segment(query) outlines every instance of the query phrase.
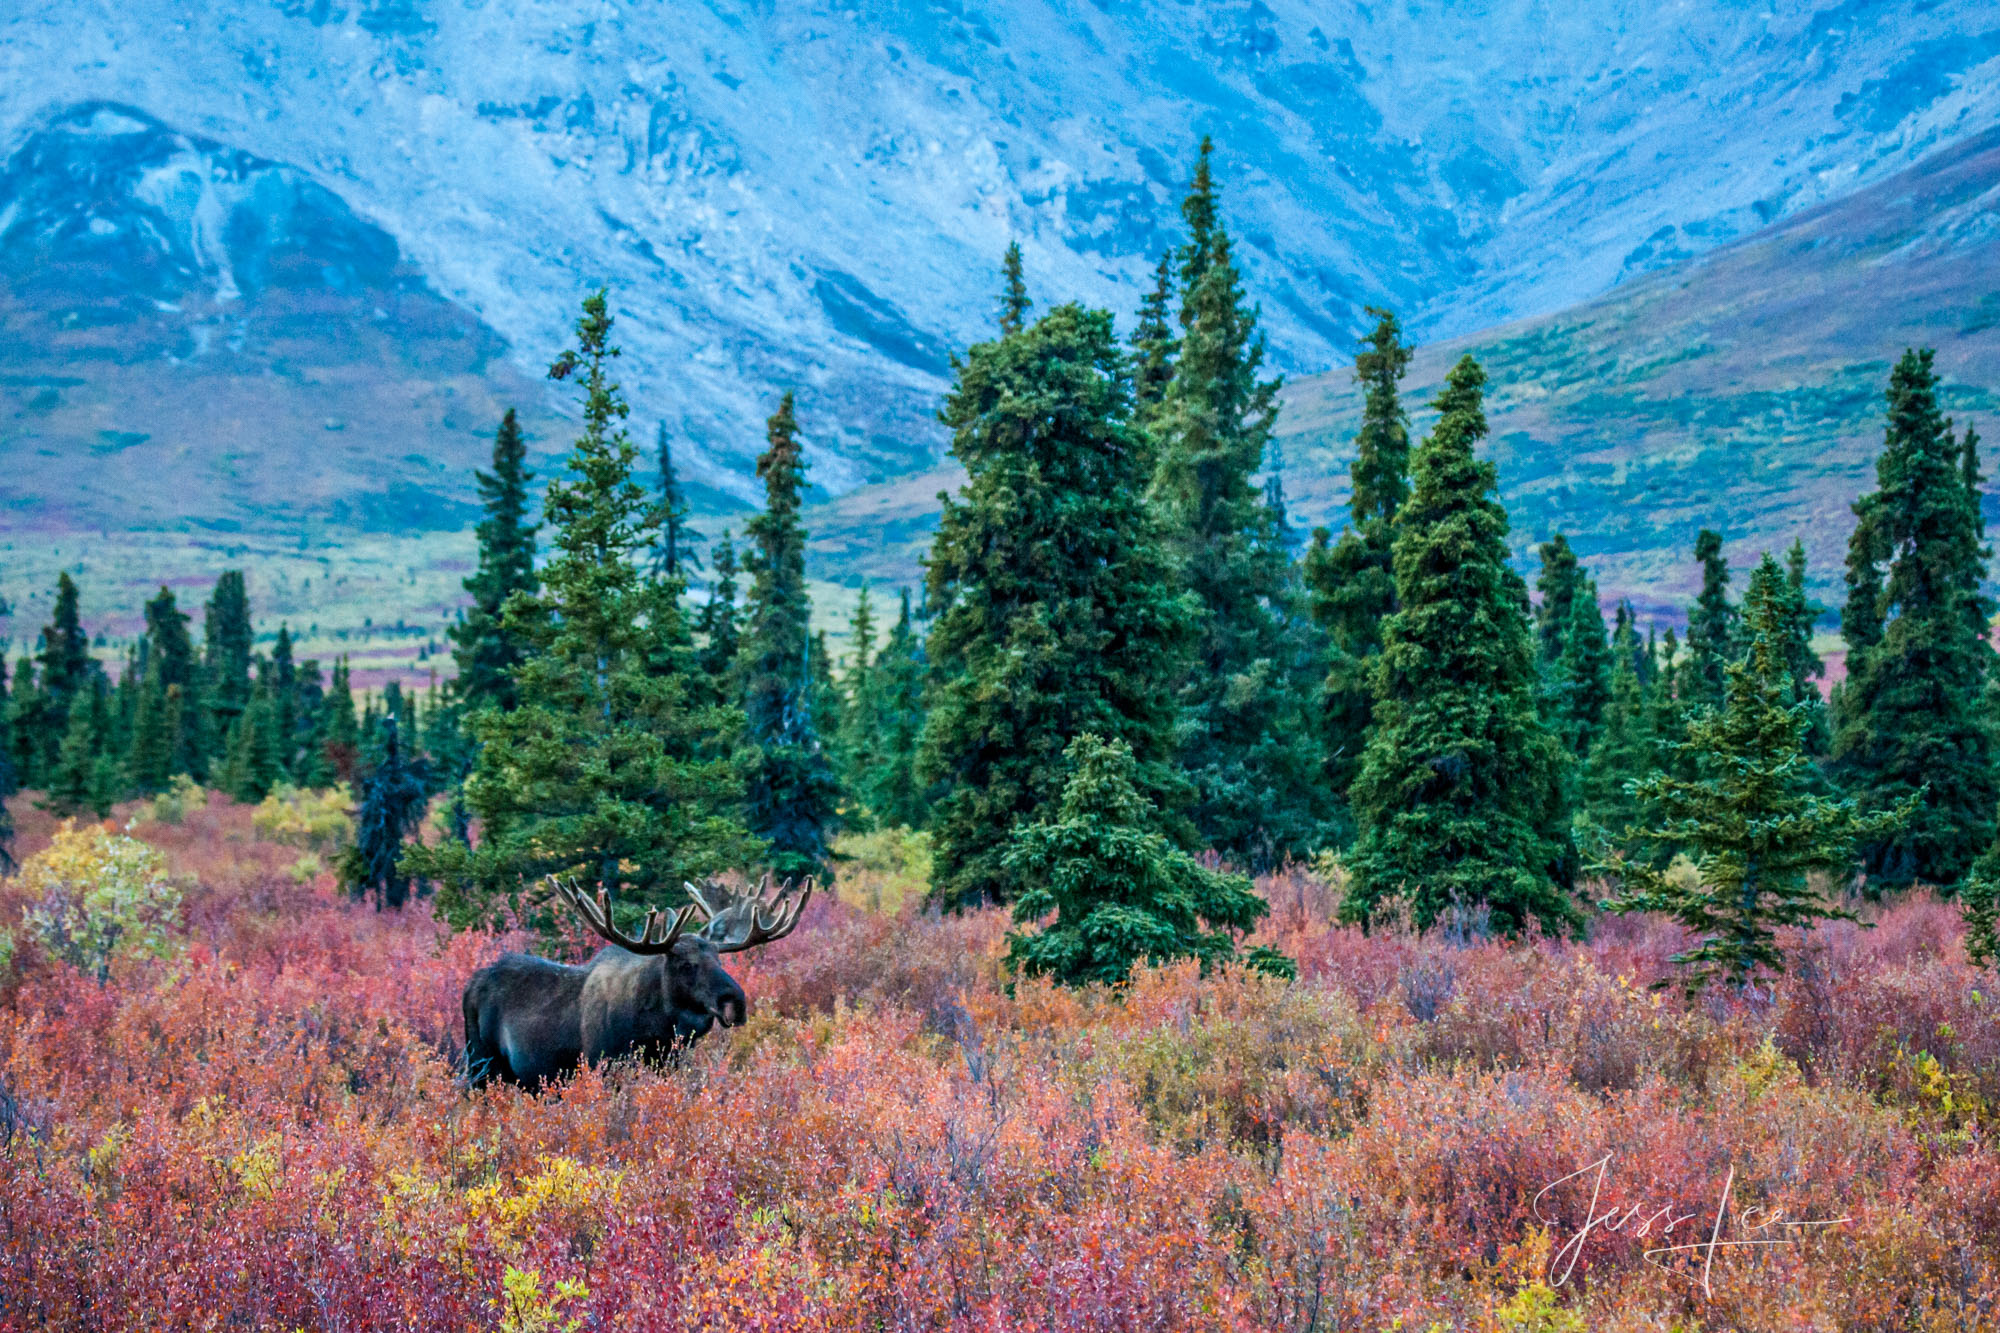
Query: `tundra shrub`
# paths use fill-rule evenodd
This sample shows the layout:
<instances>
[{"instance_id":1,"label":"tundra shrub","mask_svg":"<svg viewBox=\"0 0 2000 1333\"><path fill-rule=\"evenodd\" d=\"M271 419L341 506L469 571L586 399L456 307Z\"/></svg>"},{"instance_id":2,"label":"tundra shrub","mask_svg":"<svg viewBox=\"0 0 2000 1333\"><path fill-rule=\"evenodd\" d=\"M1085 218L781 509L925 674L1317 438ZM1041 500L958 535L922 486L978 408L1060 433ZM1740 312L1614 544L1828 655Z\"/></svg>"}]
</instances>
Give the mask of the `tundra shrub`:
<instances>
[{"instance_id":1,"label":"tundra shrub","mask_svg":"<svg viewBox=\"0 0 2000 1333\"><path fill-rule=\"evenodd\" d=\"M65 820L48 847L24 863L18 882L30 904L23 913L24 928L50 955L106 982L113 958L136 952L164 954L168 929L178 921L182 894L167 878L164 854L147 844L95 824L79 828Z\"/></svg>"},{"instance_id":2,"label":"tundra shrub","mask_svg":"<svg viewBox=\"0 0 2000 1333\"><path fill-rule=\"evenodd\" d=\"M252 814L252 824L261 839L324 854L339 852L354 841L354 798L345 784L322 790L304 789L284 783L263 799Z\"/></svg>"},{"instance_id":3,"label":"tundra shrub","mask_svg":"<svg viewBox=\"0 0 2000 1333\"><path fill-rule=\"evenodd\" d=\"M139 805L131 819L131 825L148 822L178 825L191 813L206 809L208 792L189 775L182 773L174 776L167 790Z\"/></svg>"}]
</instances>

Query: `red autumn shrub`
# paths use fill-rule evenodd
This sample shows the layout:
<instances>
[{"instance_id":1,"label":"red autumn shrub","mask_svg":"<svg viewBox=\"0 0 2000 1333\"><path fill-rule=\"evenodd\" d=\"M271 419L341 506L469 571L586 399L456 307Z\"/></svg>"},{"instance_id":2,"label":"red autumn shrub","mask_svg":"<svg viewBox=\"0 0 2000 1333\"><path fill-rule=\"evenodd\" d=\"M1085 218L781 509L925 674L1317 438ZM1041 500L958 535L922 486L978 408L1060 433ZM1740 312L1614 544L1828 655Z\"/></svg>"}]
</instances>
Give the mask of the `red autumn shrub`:
<instances>
[{"instance_id":1,"label":"red autumn shrub","mask_svg":"<svg viewBox=\"0 0 2000 1333\"><path fill-rule=\"evenodd\" d=\"M220 803L133 832L166 852L184 907L161 952L118 958L104 982L21 946L0 993L0 1329L1113 1329L1992 1329L2000 1265L1994 1122L2000 1071L1991 982L1966 964L1950 905L1914 897L1790 942L1799 966L1772 985L1685 1002L1665 981L1683 936L1660 920L1595 920L1586 939L1522 942L1332 926L1339 889L1296 867L1264 880L1274 910L1260 936L1300 959L1298 983L1188 965L1142 972L1121 995L1004 978L1004 912L945 918L816 901L795 936L730 963L753 999L749 1024L708 1038L675 1067L593 1069L542 1095L458 1087L459 990L473 969L524 939L442 932L421 907L381 915L293 872L297 850L257 841L245 809ZM1698 1251L1722 1209L1725 1239L1784 1241ZM23 810L24 850L46 843L53 826ZM0 884L0 924L13 930L24 904Z\"/></svg>"}]
</instances>

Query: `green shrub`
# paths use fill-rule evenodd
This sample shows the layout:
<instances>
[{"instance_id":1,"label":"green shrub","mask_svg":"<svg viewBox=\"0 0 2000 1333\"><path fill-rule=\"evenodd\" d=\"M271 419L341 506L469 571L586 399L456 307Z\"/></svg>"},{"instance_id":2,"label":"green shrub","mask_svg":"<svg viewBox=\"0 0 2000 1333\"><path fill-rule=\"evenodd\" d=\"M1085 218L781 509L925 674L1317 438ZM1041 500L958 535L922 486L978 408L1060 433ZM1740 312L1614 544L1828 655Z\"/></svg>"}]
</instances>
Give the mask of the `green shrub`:
<instances>
[{"instance_id":1,"label":"green shrub","mask_svg":"<svg viewBox=\"0 0 2000 1333\"><path fill-rule=\"evenodd\" d=\"M106 981L114 958L135 953L165 954L169 931L178 921L182 894L167 877L165 857L157 849L97 824L77 828L74 821L65 821L48 847L25 862L17 880L31 903L22 916L25 929L52 956Z\"/></svg>"}]
</instances>

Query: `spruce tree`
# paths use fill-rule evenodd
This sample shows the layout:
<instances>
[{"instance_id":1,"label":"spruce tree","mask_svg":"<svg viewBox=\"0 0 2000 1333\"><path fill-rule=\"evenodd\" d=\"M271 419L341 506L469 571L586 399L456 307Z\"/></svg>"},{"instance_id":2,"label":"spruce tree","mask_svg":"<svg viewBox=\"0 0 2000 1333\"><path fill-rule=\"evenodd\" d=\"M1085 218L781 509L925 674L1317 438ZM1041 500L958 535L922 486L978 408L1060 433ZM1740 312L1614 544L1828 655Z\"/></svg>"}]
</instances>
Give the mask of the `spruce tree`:
<instances>
[{"instance_id":1,"label":"spruce tree","mask_svg":"<svg viewBox=\"0 0 2000 1333\"><path fill-rule=\"evenodd\" d=\"M1885 444L1877 462L1877 490L1857 503L1858 526L1849 547L1849 602L1841 618L1848 645L1848 675L1836 696L1831 772L1865 805L1886 809L1922 792L1914 818L1864 845L1861 859L1872 886L1895 887L1918 882L1954 887L1994 838L1997 781L1992 730L1982 706L1994 654L1983 634L1993 608L1982 592L1987 562L1977 492L1967 485L1965 455L1939 411L1931 351L1907 352L1892 372Z\"/></svg>"},{"instance_id":2,"label":"spruce tree","mask_svg":"<svg viewBox=\"0 0 2000 1333\"><path fill-rule=\"evenodd\" d=\"M1813 874L1850 875L1856 865L1856 842L1877 837L1910 815L1912 802L1882 815L1862 816L1853 801L1814 794L1811 765L1801 743L1809 720L1783 662L1789 628L1783 572L1767 554L1754 572L1742 614L1750 645L1744 659L1729 666L1724 707L1696 715L1685 740L1672 743L1691 779L1663 773L1639 784L1638 797L1653 806L1654 820L1638 841L1686 851L1695 865L1691 879L1654 868L1660 858L1615 861L1604 868L1623 882L1623 894L1604 905L1610 911L1664 911L1701 936L1699 944L1672 960L1689 968L1687 987L1692 992L1714 978L1745 986L1761 969L1784 970L1777 930L1854 917L1825 898L1812 882Z\"/></svg>"},{"instance_id":3,"label":"spruce tree","mask_svg":"<svg viewBox=\"0 0 2000 1333\"><path fill-rule=\"evenodd\" d=\"M1019 332L1024 326L1027 313L1032 304L1026 292L1023 274L1022 256L1018 242L1010 242L1003 258L1003 291L998 319L998 327L1002 336L1008 336Z\"/></svg>"},{"instance_id":4,"label":"spruce tree","mask_svg":"<svg viewBox=\"0 0 2000 1333\"><path fill-rule=\"evenodd\" d=\"M1680 680L1683 700L1690 707L1720 707L1724 701L1727 667L1736 658L1739 611L1728 599L1729 570L1722 552L1722 537L1706 527L1698 532L1694 553L1702 568L1702 587L1696 603L1689 611L1687 638L1689 660Z\"/></svg>"},{"instance_id":5,"label":"spruce tree","mask_svg":"<svg viewBox=\"0 0 2000 1333\"><path fill-rule=\"evenodd\" d=\"M1409 494L1409 423L1399 389L1414 350L1402 341L1400 326L1392 311L1369 307L1377 322L1357 355L1353 375L1364 388L1364 408L1351 470L1350 522L1336 544L1327 528L1315 529L1303 572L1311 594L1313 615L1327 634L1327 670L1321 694L1321 723L1329 786L1344 795L1358 769L1372 710L1370 679L1381 648L1382 624L1395 608L1393 557L1396 518Z\"/></svg>"},{"instance_id":6,"label":"spruce tree","mask_svg":"<svg viewBox=\"0 0 2000 1333\"><path fill-rule=\"evenodd\" d=\"M8 705L10 757L15 778L21 788L37 788L42 786L54 763L48 752L49 736L54 729L47 697L35 677L33 660L24 654L18 661Z\"/></svg>"},{"instance_id":7,"label":"spruce tree","mask_svg":"<svg viewBox=\"0 0 2000 1333\"><path fill-rule=\"evenodd\" d=\"M1179 763L1196 785L1195 824L1208 845L1257 869L1310 852L1336 832L1336 809L1321 772L1322 754L1308 704L1320 681L1304 674L1312 659L1301 639L1311 628L1294 611L1292 570L1276 531L1277 518L1255 482L1274 428L1279 381L1259 379L1265 352L1217 211L1211 168L1212 144L1204 137L1183 214L1191 238L1181 252L1182 332L1174 374L1154 422L1160 449L1151 495L1165 520L1170 552L1200 607L1196 653L1180 685Z\"/></svg>"},{"instance_id":8,"label":"spruce tree","mask_svg":"<svg viewBox=\"0 0 2000 1333\"><path fill-rule=\"evenodd\" d=\"M1830 717L1825 700L1815 682L1824 675L1824 664L1811 645L1815 626L1827 609L1811 598L1807 588L1806 554L1802 542L1796 539L1787 554L1781 611L1785 632L1782 652L1785 669L1793 684L1795 702L1806 706L1808 722L1803 741L1806 753L1817 761L1825 760L1832 745Z\"/></svg>"},{"instance_id":9,"label":"spruce tree","mask_svg":"<svg viewBox=\"0 0 2000 1333\"><path fill-rule=\"evenodd\" d=\"M1018 927L1032 927L1053 913L1046 926L1009 934L1009 968L1073 985L1126 983L1134 966L1197 958L1204 969L1236 959L1238 936L1251 930L1269 909L1244 876L1211 869L1159 832L1160 817L1134 786L1135 761L1128 745L1085 733L1070 744L1063 755L1070 771L1058 805L1035 823L1015 829L1004 860L1009 871L1026 889L1012 907ZM1251 964L1288 976L1296 973L1291 960L1262 948L1252 951Z\"/></svg>"},{"instance_id":10,"label":"spruce tree","mask_svg":"<svg viewBox=\"0 0 2000 1333\"><path fill-rule=\"evenodd\" d=\"M93 792L93 776L99 751L98 733L86 701L73 701L55 761L49 772L46 793L39 806L62 817L76 816L90 806Z\"/></svg>"},{"instance_id":11,"label":"spruce tree","mask_svg":"<svg viewBox=\"0 0 2000 1333\"><path fill-rule=\"evenodd\" d=\"M149 665L139 692L126 764L126 784L136 794L149 797L165 790L174 772L175 709L158 662Z\"/></svg>"},{"instance_id":12,"label":"spruce tree","mask_svg":"<svg viewBox=\"0 0 2000 1333\"><path fill-rule=\"evenodd\" d=\"M881 759L885 718L876 674L873 606L869 588L864 584L859 593L849 629L850 652L843 677L844 708L834 750L837 758L841 789L850 799L850 808L843 815L844 822L859 829L873 822L870 790L878 775Z\"/></svg>"},{"instance_id":13,"label":"spruce tree","mask_svg":"<svg viewBox=\"0 0 2000 1333\"><path fill-rule=\"evenodd\" d=\"M892 627L872 671L878 700L879 754L865 785L866 804L877 824L888 827L924 828L930 816L929 788L918 776L918 760L926 715L924 691L927 668L923 638L914 621L909 588L901 589L898 619Z\"/></svg>"},{"instance_id":14,"label":"spruce tree","mask_svg":"<svg viewBox=\"0 0 2000 1333\"><path fill-rule=\"evenodd\" d=\"M751 580L739 657L747 735L759 753L747 782L746 821L752 833L766 841L772 872L782 877L827 876L831 837L838 819L839 789L814 716L815 688L804 560L806 533L801 521L804 463L799 446L793 396L787 391L767 425L767 448L757 462L757 474L765 483L766 507L745 526L752 546L746 564Z\"/></svg>"},{"instance_id":15,"label":"spruce tree","mask_svg":"<svg viewBox=\"0 0 2000 1333\"><path fill-rule=\"evenodd\" d=\"M474 474L485 515L477 527L478 565L463 585L473 600L462 621L450 629L457 669L455 693L468 709L512 706L517 700L513 677L530 649L526 627L509 627L504 610L516 594L531 598L538 589L535 564L537 525L529 521L531 503L527 489L533 475L525 466L526 448L514 409L509 408L503 417L493 445L491 471Z\"/></svg>"},{"instance_id":16,"label":"spruce tree","mask_svg":"<svg viewBox=\"0 0 2000 1333\"><path fill-rule=\"evenodd\" d=\"M1570 623L1562 637L1562 655L1548 668L1548 721L1572 756L1580 761L1588 754L1599 733L1612 688L1613 654L1606 635L1594 580L1580 574L1570 595Z\"/></svg>"},{"instance_id":17,"label":"spruce tree","mask_svg":"<svg viewBox=\"0 0 2000 1333\"><path fill-rule=\"evenodd\" d=\"M694 757L707 738L736 729L735 715L697 703L692 661L674 582L649 579L638 568L651 504L632 476L637 451L621 424L628 410L610 373L615 356L605 292L588 296L576 328L578 346L557 358L550 377L580 383L584 426L568 458L566 477L550 483L543 510L555 539L537 594L510 596L502 613L505 630L525 636L532 650L513 674L519 702L511 708L484 706L466 719L480 753L464 794L484 833L476 849L452 840L406 852L407 870L439 882L439 913L457 927L522 917L554 930L557 916L543 877L561 873L589 893L603 887L635 908L680 902L682 882L750 861L755 846L734 817L742 787L726 762Z\"/></svg>"},{"instance_id":18,"label":"spruce tree","mask_svg":"<svg viewBox=\"0 0 2000 1333\"><path fill-rule=\"evenodd\" d=\"M655 578L686 580L688 572L701 569L701 558L694 544L705 538L689 524L690 506L673 464L670 436L663 421L657 427L656 448L659 488L658 511L651 567Z\"/></svg>"},{"instance_id":19,"label":"spruce tree","mask_svg":"<svg viewBox=\"0 0 2000 1333\"><path fill-rule=\"evenodd\" d=\"M216 720L216 735L226 736L249 703L254 636L244 575L239 571L225 571L219 578L205 610L204 637L205 700Z\"/></svg>"},{"instance_id":20,"label":"spruce tree","mask_svg":"<svg viewBox=\"0 0 2000 1333\"><path fill-rule=\"evenodd\" d=\"M189 629L189 615L179 610L173 592L164 586L145 606L148 670L157 672L166 700L166 709L172 736L169 775L183 772L198 780L206 780L212 747L207 707L202 697L200 666Z\"/></svg>"},{"instance_id":21,"label":"spruce tree","mask_svg":"<svg viewBox=\"0 0 2000 1333\"><path fill-rule=\"evenodd\" d=\"M78 588L67 571L60 573L51 622L42 630L40 653L40 687L46 698L54 726L67 726L74 700L86 696L97 667L90 653L89 640L80 623L80 597Z\"/></svg>"},{"instance_id":22,"label":"spruce tree","mask_svg":"<svg viewBox=\"0 0 2000 1333\"><path fill-rule=\"evenodd\" d=\"M349 660L344 655L335 662L316 746L336 782L346 783L353 781L360 756L360 724L354 707Z\"/></svg>"},{"instance_id":23,"label":"spruce tree","mask_svg":"<svg viewBox=\"0 0 2000 1333\"><path fill-rule=\"evenodd\" d=\"M1014 899L1027 887L1003 862L1013 829L1054 809L1066 778L1063 749L1085 731L1131 745L1137 786L1176 843L1191 832L1180 818L1188 790L1173 765L1174 685L1183 676L1192 607L1178 592L1154 516L1143 501L1145 442L1132 419L1129 381L1108 313L1063 304L1015 336L973 346L962 361L943 414L967 480L957 497L947 497L927 567L929 603L938 610L924 651L930 673L917 782L944 792L931 812L934 899L951 907ZM906 668L908 604L885 652L892 675ZM921 802L921 788L879 803L884 819L900 821L899 804ZM901 680L891 687L892 709L908 718L912 703Z\"/></svg>"},{"instance_id":24,"label":"spruce tree","mask_svg":"<svg viewBox=\"0 0 2000 1333\"><path fill-rule=\"evenodd\" d=\"M1540 598L1535 611L1539 661L1547 668L1553 669L1563 656L1573 618L1574 603L1584 576L1579 562L1565 535L1559 532L1538 547L1540 566L1536 586Z\"/></svg>"},{"instance_id":25,"label":"spruce tree","mask_svg":"<svg viewBox=\"0 0 2000 1333\"><path fill-rule=\"evenodd\" d=\"M1959 896L1965 927L1965 947L1968 958L1975 967L1990 967L2000 962L2000 837L1995 840L1976 862L1960 890ZM0 838L0 854L4 854L4 840Z\"/></svg>"},{"instance_id":26,"label":"spruce tree","mask_svg":"<svg viewBox=\"0 0 2000 1333\"><path fill-rule=\"evenodd\" d=\"M384 723L380 758L361 782L354 843L345 853L339 871L343 884L354 897L371 896L377 909L399 909L409 898L412 874L404 865L409 850L414 843L420 851L419 833L426 806L426 783L422 761L406 758L393 714Z\"/></svg>"},{"instance_id":27,"label":"spruce tree","mask_svg":"<svg viewBox=\"0 0 2000 1333\"><path fill-rule=\"evenodd\" d=\"M738 696L735 675L740 648L740 628L737 598L739 566L731 533L726 531L711 552L711 568L714 578L709 594L700 611L696 627L699 643L697 657L711 700L734 705Z\"/></svg>"},{"instance_id":28,"label":"spruce tree","mask_svg":"<svg viewBox=\"0 0 2000 1333\"><path fill-rule=\"evenodd\" d=\"M270 734L274 760L274 782L296 781L296 741L299 728L299 680L288 624L281 623L272 651L261 672L272 704L272 724Z\"/></svg>"},{"instance_id":29,"label":"spruce tree","mask_svg":"<svg viewBox=\"0 0 2000 1333\"><path fill-rule=\"evenodd\" d=\"M1134 413L1141 422L1146 422L1163 401L1167 386L1171 382L1178 340L1173 336L1173 255L1162 254L1155 271L1155 286L1142 301L1132 339Z\"/></svg>"},{"instance_id":30,"label":"spruce tree","mask_svg":"<svg viewBox=\"0 0 2000 1333\"><path fill-rule=\"evenodd\" d=\"M279 741L277 707L269 687L261 680L253 689L250 699L231 730L221 784L234 801L249 804L260 802L284 777L279 761Z\"/></svg>"},{"instance_id":31,"label":"spruce tree","mask_svg":"<svg viewBox=\"0 0 2000 1333\"><path fill-rule=\"evenodd\" d=\"M1640 821L1644 809L1630 787L1654 774L1654 749L1645 692L1630 654L1613 651L1608 695L1602 714L1602 724L1583 761L1579 789L1580 807L1595 846L1624 845L1628 830Z\"/></svg>"},{"instance_id":32,"label":"spruce tree","mask_svg":"<svg viewBox=\"0 0 2000 1333\"><path fill-rule=\"evenodd\" d=\"M1412 492L1395 545L1397 609L1384 626L1384 646L1375 677L1375 718L1352 797L1360 831L1350 863L1354 878L1342 908L1347 919L1365 922L1392 896L1406 903L1416 924L1426 928L1448 909L1486 903L1501 929L1518 930L1533 922L1557 931L1579 919L1567 892L1573 858L1565 802L1567 757L1536 714L1537 666L1525 585L1508 563L1506 514L1496 497L1496 468L1473 454L1487 430L1482 401L1485 374L1468 355L1451 372L1435 405L1442 417L1415 455Z\"/></svg>"}]
</instances>

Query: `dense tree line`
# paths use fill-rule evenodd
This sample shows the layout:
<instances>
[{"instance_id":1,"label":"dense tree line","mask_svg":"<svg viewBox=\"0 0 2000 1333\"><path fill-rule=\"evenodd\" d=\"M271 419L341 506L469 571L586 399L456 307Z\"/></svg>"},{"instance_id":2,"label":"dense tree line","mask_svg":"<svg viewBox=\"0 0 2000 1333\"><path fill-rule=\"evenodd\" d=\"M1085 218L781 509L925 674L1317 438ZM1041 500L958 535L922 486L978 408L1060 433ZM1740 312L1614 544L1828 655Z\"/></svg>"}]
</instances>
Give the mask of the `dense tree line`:
<instances>
[{"instance_id":1,"label":"dense tree line","mask_svg":"<svg viewBox=\"0 0 2000 1333\"><path fill-rule=\"evenodd\" d=\"M256 635L244 575L225 573L204 605L199 645L171 589L162 588L114 680L90 649L75 584L65 573L34 651L1 677L0 793L27 787L53 810L98 812L185 775L251 801L284 784L359 783L365 833L347 877L389 906L433 884L447 920L549 922L549 875L615 891L632 911L677 903L683 880L736 868L837 876L836 833L885 826L929 830L936 905L1010 904L1023 928L1010 955L1025 971L1116 981L1139 959L1228 960L1263 908L1237 873L1333 851L1348 872L1344 916L1563 932L1584 920L1583 884L1609 884L1609 906L1675 911L1700 934L1689 975L1743 980L1778 961L1773 930L1840 913L1823 884L1962 891L1977 948L1990 951L2000 876L1987 566L1977 435L1943 419L1929 351L1910 351L1893 369L1876 489L1856 502L1841 618L1846 678L1825 697L1803 546L1761 558L1738 605L1722 534L1702 528L1689 544L1700 587L1680 632L1644 630L1629 602L1606 608L1583 553L1562 533L1539 534L1533 587L1515 568L1495 464L1484 459L1486 373L1470 355L1452 368L1416 441L1402 385L1413 355L1393 312L1371 308L1353 371L1363 393L1346 522L1296 551L1270 454L1279 403L1203 140L1181 212L1184 227L1122 341L1109 311L1033 302L1019 247L1005 252L994 336L957 357L942 416L966 481L945 503L920 589L861 589L839 663L814 625L806 569L807 431L788 392L777 400L757 468L764 506L703 554L664 426L645 466L628 430L606 293L592 294L551 376L579 389L583 431L538 503L517 418L508 412L477 482L485 513L453 643L457 677L420 701L394 683L358 702L346 662L296 661L289 629ZM425 803L442 794L441 833L418 833Z\"/></svg>"}]
</instances>

